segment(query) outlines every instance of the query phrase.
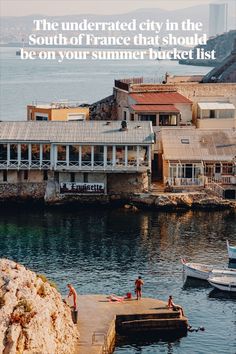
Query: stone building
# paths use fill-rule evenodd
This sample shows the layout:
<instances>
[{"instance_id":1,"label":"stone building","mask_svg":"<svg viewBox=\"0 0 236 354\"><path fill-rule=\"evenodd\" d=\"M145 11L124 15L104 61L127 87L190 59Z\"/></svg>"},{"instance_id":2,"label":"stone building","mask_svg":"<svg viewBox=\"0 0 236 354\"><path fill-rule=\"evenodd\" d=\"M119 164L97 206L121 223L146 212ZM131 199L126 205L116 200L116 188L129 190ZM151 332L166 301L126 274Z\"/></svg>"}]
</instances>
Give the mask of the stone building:
<instances>
[{"instance_id":1,"label":"stone building","mask_svg":"<svg viewBox=\"0 0 236 354\"><path fill-rule=\"evenodd\" d=\"M165 184L176 189L183 190L209 186L216 189L221 192L222 196L230 196L236 200L236 134L234 130L230 129L197 129L193 127L186 129L182 129L178 128L174 130L170 129L162 130L161 137L163 156L163 178Z\"/></svg>"},{"instance_id":2,"label":"stone building","mask_svg":"<svg viewBox=\"0 0 236 354\"><path fill-rule=\"evenodd\" d=\"M182 124L188 124L192 118L192 101L177 92L174 87L168 87L159 85L156 89L153 84L148 87L148 85L143 86L141 83L137 84L132 84L125 80L115 80L114 95L117 105L117 115L119 120L144 121L151 121L153 126L178 126Z\"/></svg>"},{"instance_id":3,"label":"stone building","mask_svg":"<svg viewBox=\"0 0 236 354\"><path fill-rule=\"evenodd\" d=\"M90 196L127 195L137 192L147 191L149 187L151 166L151 152L154 139L152 127L150 122L124 122L112 121L51 122L35 121L28 122L0 122L0 199L11 197L27 197L44 198L50 200L60 199L66 196L76 196L85 195Z\"/></svg>"}]
</instances>

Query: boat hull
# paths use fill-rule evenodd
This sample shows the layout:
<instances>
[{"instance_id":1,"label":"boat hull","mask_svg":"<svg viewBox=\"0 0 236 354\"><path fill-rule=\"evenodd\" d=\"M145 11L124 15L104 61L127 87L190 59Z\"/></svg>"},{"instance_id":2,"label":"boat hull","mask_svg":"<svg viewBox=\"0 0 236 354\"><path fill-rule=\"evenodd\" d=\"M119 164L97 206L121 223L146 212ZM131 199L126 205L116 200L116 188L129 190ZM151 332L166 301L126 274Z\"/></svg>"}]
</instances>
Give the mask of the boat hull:
<instances>
[{"instance_id":1,"label":"boat hull","mask_svg":"<svg viewBox=\"0 0 236 354\"><path fill-rule=\"evenodd\" d=\"M206 280L208 279L210 275L210 271L203 271L192 267L187 263L188 264L183 264L183 268L185 276L188 277L204 280Z\"/></svg>"},{"instance_id":2,"label":"boat hull","mask_svg":"<svg viewBox=\"0 0 236 354\"><path fill-rule=\"evenodd\" d=\"M216 288L222 291L232 292L236 292L236 283L230 284L225 284L215 281L208 279L210 280L208 280L211 285Z\"/></svg>"}]
</instances>

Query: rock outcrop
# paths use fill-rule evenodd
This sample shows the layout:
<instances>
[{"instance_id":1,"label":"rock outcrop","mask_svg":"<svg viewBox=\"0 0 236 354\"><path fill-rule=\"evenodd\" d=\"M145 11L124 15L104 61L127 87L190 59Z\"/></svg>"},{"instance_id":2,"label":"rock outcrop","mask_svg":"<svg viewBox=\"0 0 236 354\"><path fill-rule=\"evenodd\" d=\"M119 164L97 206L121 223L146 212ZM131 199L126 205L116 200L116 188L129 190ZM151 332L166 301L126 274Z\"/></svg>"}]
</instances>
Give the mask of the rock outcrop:
<instances>
[{"instance_id":1,"label":"rock outcrop","mask_svg":"<svg viewBox=\"0 0 236 354\"><path fill-rule=\"evenodd\" d=\"M70 309L62 300L61 296L54 286L49 283L45 277L38 275L21 265L9 260L1 259L0 262L0 352L4 354L64 354L73 353L75 343L78 338L77 328L72 322Z\"/></svg>"},{"instance_id":2,"label":"rock outcrop","mask_svg":"<svg viewBox=\"0 0 236 354\"><path fill-rule=\"evenodd\" d=\"M180 64L191 65L210 66L214 66L214 67L221 63L230 53L233 49L234 43L234 41L236 37L236 30L232 30L230 31L222 34L212 38L208 39L206 45L199 45L194 48L193 57L193 59L183 59L179 61ZM210 60L204 59L197 59L196 56L197 48L201 48L205 50L206 51L210 51L215 50L216 58L216 60L208 59Z\"/></svg>"}]
</instances>

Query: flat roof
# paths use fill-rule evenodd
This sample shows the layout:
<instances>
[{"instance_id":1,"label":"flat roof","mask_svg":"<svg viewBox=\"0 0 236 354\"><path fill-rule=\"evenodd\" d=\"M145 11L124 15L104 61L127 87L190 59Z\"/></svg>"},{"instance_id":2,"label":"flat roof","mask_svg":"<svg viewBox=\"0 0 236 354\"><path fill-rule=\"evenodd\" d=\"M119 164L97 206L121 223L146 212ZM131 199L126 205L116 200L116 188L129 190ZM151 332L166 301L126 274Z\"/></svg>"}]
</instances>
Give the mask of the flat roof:
<instances>
[{"instance_id":1,"label":"flat roof","mask_svg":"<svg viewBox=\"0 0 236 354\"><path fill-rule=\"evenodd\" d=\"M44 141L52 143L83 143L88 144L93 143L110 144L150 144L154 142L154 137L151 122L127 122L127 130L121 132L121 121L71 121L66 122L64 121L17 121L12 122L6 121L4 122L0 122L0 142L31 142Z\"/></svg>"},{"instance_id":2,"label":"flat roof","mask_svg":"<svg viewBox=\"0 0 236 354\"><path fill-rule=\"evenodd\" d=\"M166 128L160 132L163 146L163 156L165 160L195 161L231 161L236 155L236 132L232 129L199 129L195 128L186 130L187 129L179 128L170 129Z\"/></svg>"},{"instance_id":3,"label":"flat roof","mask_svg":"<svg viewBox=\"0 0 236 354\"><path fill-rule=\"evenodd\" d=\"M226 109L227 110L235 110L235 106L231 103L225 102L199 102L198 105L200 109L205 110L222 110Z\"/></svg>"}]
</instances>

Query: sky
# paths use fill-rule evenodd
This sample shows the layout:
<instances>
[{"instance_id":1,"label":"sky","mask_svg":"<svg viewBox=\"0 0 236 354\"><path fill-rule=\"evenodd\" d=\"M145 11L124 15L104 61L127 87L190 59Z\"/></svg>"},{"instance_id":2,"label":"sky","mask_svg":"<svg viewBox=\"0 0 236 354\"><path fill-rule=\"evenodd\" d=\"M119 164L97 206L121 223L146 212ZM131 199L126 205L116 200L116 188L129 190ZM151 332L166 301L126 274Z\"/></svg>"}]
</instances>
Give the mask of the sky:
<instances>
[{"instance_id":1,"label":"sky","mask_svg":"<svg viewBox=\"0 0 236 354\"><path fill-rule=\"evenodd\" d=\"M124 13L143 8L160 8L168 10L174 10L203 4L216 3L229 3L233 9L235 8L236 0L161 0L146 0L148 1L140 0L107 0L105 1L97 0L23 0L0 0L0 16L22 16L36 14L45 14L49 16L53 15L55 16L75 14L84 14L88 13L93 14L115 14Z\"/></svg>"}]
</instances>

